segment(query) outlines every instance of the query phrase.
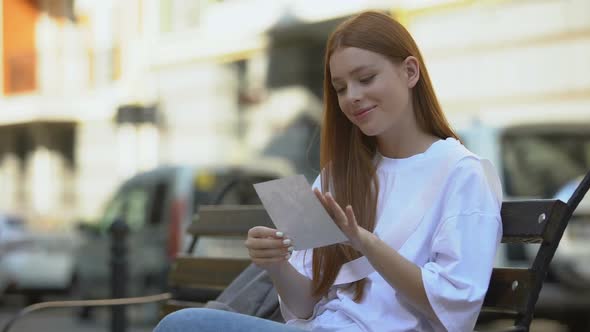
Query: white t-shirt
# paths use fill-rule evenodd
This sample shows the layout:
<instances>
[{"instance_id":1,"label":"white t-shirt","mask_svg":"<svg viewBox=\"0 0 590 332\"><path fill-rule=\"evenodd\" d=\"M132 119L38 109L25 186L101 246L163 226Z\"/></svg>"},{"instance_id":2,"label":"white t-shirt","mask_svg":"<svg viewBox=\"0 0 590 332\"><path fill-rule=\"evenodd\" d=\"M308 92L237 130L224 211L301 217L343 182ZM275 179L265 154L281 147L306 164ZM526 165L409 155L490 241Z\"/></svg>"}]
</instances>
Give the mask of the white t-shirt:
<instances>
[{"instance_id":1,"label":"white t-shirt","mask_svg":"<svg viewBox=\"0 0 590 332\"><path fill-rule=\"evenodd\" d=\"M426 152L403 159L393 159L377 156L377 172L379 188L375 234L407 259L421 268L422 278L428 299L443 326L429 320L383 279L364 257L344 265L328 294L315 305L312 316L306 320L297 318L281 300L281 311L288 324L314 331L337 331L341 332L366 331L376 332L399 331L468 331L473 329L488 286L495 255L502 233L500 212L502 197L499 179L489 162L471 153L456 140L450 138L435 142ZM300 273L312 279L312 250L294 251L290 262ZM365 295L360 303L353 302L354 288L345 287L351 282L366 277ZM312 187L321 187L321 182L318 177Z\"/></svg>"}]
</instances>

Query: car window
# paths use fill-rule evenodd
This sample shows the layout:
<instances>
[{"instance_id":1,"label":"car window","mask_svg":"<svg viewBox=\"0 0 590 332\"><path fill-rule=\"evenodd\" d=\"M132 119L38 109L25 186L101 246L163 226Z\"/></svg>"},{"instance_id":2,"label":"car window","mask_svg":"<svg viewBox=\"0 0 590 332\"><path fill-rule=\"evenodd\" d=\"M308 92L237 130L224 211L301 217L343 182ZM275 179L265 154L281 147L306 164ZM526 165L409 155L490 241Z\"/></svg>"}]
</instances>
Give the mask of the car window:
<instances>
[{"instance_id":1,"label":"car window","mask_svg":"<svg viewBox=\"0 0 590 332\"><path fill-rule=\"evenodd\" d=\"M99 227L101 231L108 231L112 223L119 217L125 218L125 221L132 230L135 230L143 226L147 214L149 194L145 191L140 189L134 189L120 193L111 200L107 206Z\"/></svg>"},{"instance_id":2,"label":"car window","mask_svg":"<svg viewBox=\"0 0 590 332\"><path fill-rule=\"evenodd\" d=\"M225 182L220 182L220 185L215 192L214 199L220 200L219 204L251 205L262 204L254 188L253 184L261 182L264 182L276 179L276 176L266 175L245 175L241 174L228 177Z\"/></svg>"},{"instance_id":3,"label":"car window","mask_svg":"<svg viewBox=\"0 0 590 332\"><path fill-rule=\"evenodd\" d=\"M514 133L505 135L501 142L502 146L503 172L505 184L505 193L510 196L541 198L552 198L559 190L564 185L583 174L590 168L590 136L577 133L536 133L529 132L518 134Z\"/></svg>"},{"instance_id":4,"label":"car window","mask_svg":"<svg viewBox=\"0 0 590 332\"><path fill-rule=\"evenodd\" d=\"M128 193L126 202L127 206L125 215L127 223L132 230L136 230L142 227L146 219L147 215L148 208L149 196L148 192L141 190L133 190Z\"/></svg>"},{"instance_id":5,"label":"car window","mask_svg":"<svg viewBox=\"0 0 590 332\"><path fill-rule=\"evenodd\" d=\"M123 215L124 200L126 196L122 193L117 195L108 203L103 216L99 223L99 229L102 231L106 231L115 220L118 217Z\"/></svg>"},{"instance_id":6,"label":"car window","mask_svg":"<svg viewBox=\"0 0 590 332\"><path fill-rule=\"evenodd\" d=\"M260 201L254 189L253 184L268 181L277 178L271 175L247 175L236 173L219 174L215 175L203 172L195 176L193 183L193 204L195 212L197 212L199 205L216 204L260 204ZM217 199L222 201L216 202Z\"/></svg>"},{"instance_id":7,"label":"car window","mask_svg":"<svg viewBox=\"0 0 590 332\"><path fill-rule=\"evenodd\" d=\"M153 196L152 201L150 212L149 224L154 225L160 224L165 218L164 212L165 213L166 200L169 190L169 185L165 182L161 182L156 185L155 192Z\"/></svg>"},{"instance_id":8,"label":"car window","mask_svg":"<svg viewBox=\"0 0 590 332\"><path fill-rule=\"evenodd\" d=\"M194 203L196 208L200 204L244 204L248 205L255 204L261 204L260 200L253 187L253 183L263 182L276 179L276 176L268 174L244 174L241 172L230 172L226 174L213 176L209 174L205 177L203 173L195 178L194 185ZM233 258L249 258L248 253L243 244L243 237L228 236L224 237L219 237L201 236L194 249L192 254L198 256Z\"/></svg>"}]
</instances>

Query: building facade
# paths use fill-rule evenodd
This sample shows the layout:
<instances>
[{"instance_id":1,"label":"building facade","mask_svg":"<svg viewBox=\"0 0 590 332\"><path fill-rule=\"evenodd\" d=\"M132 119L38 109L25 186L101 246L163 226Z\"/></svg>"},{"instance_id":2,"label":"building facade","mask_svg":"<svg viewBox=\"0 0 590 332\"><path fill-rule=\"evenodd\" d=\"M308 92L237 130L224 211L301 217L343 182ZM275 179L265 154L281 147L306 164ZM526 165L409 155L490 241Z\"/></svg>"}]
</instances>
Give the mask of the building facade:
<instances>
[{"instance_id":1,"label":"building facade","mask_svg":"<svg viewBox=\"0 0 590 332\"><path fill-rule=\"evenodd\" d=\"M169 163L201 164L234 162L252 157L264 149L273 135L284 130L287 123L303 113L317 123L320 117L324 43L331 29L345 18L366 8L389 12L409 28L422 50L436 90L446 112L455 120L469 124L475 116L515 116L524 111L552 116L565 109L582 116L590 116L590 2L583 0L508 1L504 0L321 1L297 0L124 0L1 0L0 77L0 211L24 214L39 228L67 227L80 218L94 219L118 183L136 172Z\"/></svg>"}]
</instances>

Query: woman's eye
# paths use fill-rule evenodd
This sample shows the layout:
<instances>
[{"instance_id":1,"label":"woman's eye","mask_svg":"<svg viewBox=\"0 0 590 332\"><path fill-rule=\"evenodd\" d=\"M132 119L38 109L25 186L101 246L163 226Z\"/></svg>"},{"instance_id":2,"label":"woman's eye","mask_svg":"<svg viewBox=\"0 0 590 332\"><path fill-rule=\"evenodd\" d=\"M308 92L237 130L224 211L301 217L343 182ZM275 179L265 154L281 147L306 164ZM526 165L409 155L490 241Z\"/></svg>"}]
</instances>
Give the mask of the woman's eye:
<instances>
[{"instance_id":1,"label":"woman's eye","mask_svg":"<svg viewBox=\"0 0 590 332\"><path fill-rule=\"evenodd\" d=\"M345 92L344 91L347 89L345 88L336 88L335 90L337 94L341 94Z\"/></svg>"},{"instance_id":2,"label":"woman's eye","mask_svg":"<svg viewBox=\"0 0 590 332\"><path fill-rule=\"evenodd\" d=\"M373 79L375 76L376 75L372 75L364 77L359 80L360 82L366 84L366 83L370 83Z\"/></svg>"}]
</instances>

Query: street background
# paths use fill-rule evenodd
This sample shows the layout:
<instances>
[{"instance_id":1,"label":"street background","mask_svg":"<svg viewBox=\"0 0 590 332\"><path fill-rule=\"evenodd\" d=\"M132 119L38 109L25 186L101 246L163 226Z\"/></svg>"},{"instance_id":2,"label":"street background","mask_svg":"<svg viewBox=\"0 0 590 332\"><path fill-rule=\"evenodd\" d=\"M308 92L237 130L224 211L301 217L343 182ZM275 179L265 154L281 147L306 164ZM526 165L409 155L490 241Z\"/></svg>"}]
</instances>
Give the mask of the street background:
<instances>
[{"instance_id":1,"label":"street background","mask_svg":"<svg viewBox=\"0 0 590 332\"><path fill-rule=\"evenodd\" d=\"M491 160L501 175L505 199L569 197L580 176L590 169L590 0L98 0L0 0L0 300L0 326L24 305L50 299L93 299L110 297L110 227L118 217L128 222L129 296L155 294L166 290L166 274L175 255L187 248L190 239L183 234L201 204L212 203L225 185L239 174L251 182L303 173L310 182L319 173L319 131L322 115L323 48L328 35L340 22L363 10L378 10L394 17L407 27L418 43L438 97L453 127L470 150ZM590 204L582 204L563 238L547 280L582 294L590 289ZM58 310L35 313L18 324L13 331L108 331L108 310ZM247 257L240 238L219 242L203 239L193 254L226 257ZM530 263L537 247L501 246L497 266L520 266ZM133 331L150 331L157 320L156 306L128 309ZM247 185L223 197L225 203L254 204L258 199ZM566 331L565 322L534 321L532 331ZM590 306L571 310L573 320L590 320Z\"/></svg>"}]
</instances>

